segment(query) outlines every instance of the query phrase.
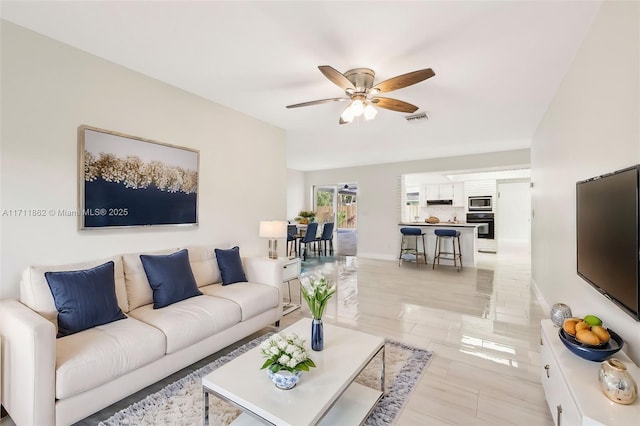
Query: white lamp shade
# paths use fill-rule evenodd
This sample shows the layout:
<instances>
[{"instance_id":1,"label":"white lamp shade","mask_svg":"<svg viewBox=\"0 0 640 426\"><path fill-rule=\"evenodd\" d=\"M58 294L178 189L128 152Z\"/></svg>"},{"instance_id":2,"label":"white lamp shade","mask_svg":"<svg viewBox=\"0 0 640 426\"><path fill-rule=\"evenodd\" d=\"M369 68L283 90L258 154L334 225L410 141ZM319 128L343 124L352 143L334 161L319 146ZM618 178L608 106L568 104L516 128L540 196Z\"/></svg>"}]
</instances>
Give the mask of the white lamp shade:
<instances>
[{"instance_id":1,"label":"white lamp shade","mask_svg":"<svg viewBox=\"0 0 640 426\"><path fill-rule=\"evenodd\" d=\"M259 233L260 237L265 238L285 238L287 235L287 221L261 221Z\"/></svg>"}]
</instances>

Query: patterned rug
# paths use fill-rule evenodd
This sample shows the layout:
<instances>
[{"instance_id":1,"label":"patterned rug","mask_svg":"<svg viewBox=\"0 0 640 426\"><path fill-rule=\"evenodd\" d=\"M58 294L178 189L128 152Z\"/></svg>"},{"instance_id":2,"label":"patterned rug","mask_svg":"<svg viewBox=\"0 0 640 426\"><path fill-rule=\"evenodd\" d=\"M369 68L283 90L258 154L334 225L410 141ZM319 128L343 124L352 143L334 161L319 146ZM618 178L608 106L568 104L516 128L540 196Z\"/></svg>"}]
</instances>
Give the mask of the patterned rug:
<instances>
[{"instance_id":1,"label":"patterned rug","mask_svg":"<svg viewBox=\"0 0 640 426\"><path fill-rule=\"evenodd\" d=\"M136 425L201 425L203 421L202 416L202 393L201 378L222 365L259 344L272 333L269 333L251 341L194 372L118 412L99 424L103 426ZM387 393L378 403L365 423L367 425L389 425L397 417L431 358L432 352L408 346L398 342L387 340L385 352L385 377ZM239 410L214 396L210 396L210 425L228 425L240 414ZM355 381L374 388L379 388L380 356L377 356Z\"/></svg>"}]
</instances>

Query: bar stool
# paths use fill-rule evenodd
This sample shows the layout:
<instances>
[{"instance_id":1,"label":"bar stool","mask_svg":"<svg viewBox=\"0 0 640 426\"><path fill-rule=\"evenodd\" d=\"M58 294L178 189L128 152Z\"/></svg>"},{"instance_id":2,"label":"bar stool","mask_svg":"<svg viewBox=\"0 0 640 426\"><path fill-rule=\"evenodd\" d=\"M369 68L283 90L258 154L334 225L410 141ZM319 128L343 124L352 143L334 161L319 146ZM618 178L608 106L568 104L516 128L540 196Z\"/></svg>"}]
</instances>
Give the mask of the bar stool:
<instances>
[{"instance_id":1,"label":"bar stool","mask_svg":"<svg viewBox=\"0 0 640 426\"><path fill-rule=\"evenodd\" d=\"M399 258L399 266L406 255L414 255L417 268L418 266L418 257L420 256L424 257L425 263L427 265L426 247L424 237L425 234L420 227L404 227L400 229L402 235L401 246ZM414 248L409 248L407 244L409 243L412 236L415 243ZM418 243L418 237L422 237L422 251L419 250Z\"/></svg>"},{"instance_id":2,"label":"bar stool","mask_svg":"<svg viewBox=\"0 0 640 426\"><path fill-rule=\"evenodd\" d=\"M459 272L462 267L460 244L460 232L452 229L437 229L433 232L436 236L436 240L433 264L433 269L435 269L436 262L440 265L440 259L453 260L454 266ZM442 251L442 246L441 239L450 240L452 245L452 252ZM457 240L458 249L456 253L456 241ZM459 266L457 262L459 259Z\"/></svg>"}]
</instances>

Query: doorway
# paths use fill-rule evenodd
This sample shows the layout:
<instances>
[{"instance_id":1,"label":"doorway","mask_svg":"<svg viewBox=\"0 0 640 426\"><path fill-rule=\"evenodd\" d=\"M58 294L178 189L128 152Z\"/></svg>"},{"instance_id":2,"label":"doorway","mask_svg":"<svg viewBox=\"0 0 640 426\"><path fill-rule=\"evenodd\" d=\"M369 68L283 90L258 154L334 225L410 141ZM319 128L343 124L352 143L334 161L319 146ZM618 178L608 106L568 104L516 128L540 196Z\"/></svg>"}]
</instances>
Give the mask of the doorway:
<instances>
[{"instance_id":1,"label":"doorway","mask_svg":"<svg viewBox=\"0 0 640 426\"><path fill-rule=\"evenodd\" d=\"M350 182L333 185L314 186L313 190L314 208L316 212L316 219L321 226L327 222L333 222L337 224L334 229L335 245L335 254L342 256L357 256L357 183Z\"/></svg>"},{"instance_id":2,"label":"doorway","mask_svg":"<svg viewBox=\"0 0 640 426\"><path fill-rule=\"evenodd\" d=\"M530 248L531 222L531 204L530 179L525 180L509 180L497 182L498 201L497 206L497 242L499 247L520 248L528 250Z\"/></svg>"},{"instance_id":3,"label":"doorway","mask_svg":"<svg viewBox=\"0 0 640 426\"><path fill-rule=\"evenodd\" d=\"M338 213L337 230L338 250L337 254L345 256L357 256L357 193L358 189L356 183L343 184L339 189L338 194Z\"/></svg>"}]
</instances>

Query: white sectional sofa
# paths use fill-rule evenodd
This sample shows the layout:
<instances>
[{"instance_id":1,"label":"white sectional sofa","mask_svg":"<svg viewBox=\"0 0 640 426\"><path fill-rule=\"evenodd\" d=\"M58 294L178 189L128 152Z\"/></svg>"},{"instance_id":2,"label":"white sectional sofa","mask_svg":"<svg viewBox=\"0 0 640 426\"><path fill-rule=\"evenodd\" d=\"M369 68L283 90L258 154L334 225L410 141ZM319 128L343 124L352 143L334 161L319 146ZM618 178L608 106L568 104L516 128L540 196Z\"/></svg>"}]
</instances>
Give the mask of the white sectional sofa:
<instances>
[{"instance_id":1,"label":"white sectional sofa","mask_svg":"<svg viewBox=\"0 0 640 426\"><path fill-rule=\"evenodd\" d=\"M0 335L3 341L2 376L2 403L17 425L69 425L267 326L279 323L282 315L282 268L278 263L265 258L242 258L247 281L223 286L213 246L187 246L191 268L199 290L204 294L180 301L160 309L153 309L153 294L140 259L140 253L119 255L112 258L77 264L29 267L22 276L20 300L0 300ZM48 271L71 271L94 267L113 260L117 303L127 318L57 338L57 310L44 274ZM179 251L172 249L161 252L166 254Z\"/></svg>"}]
</instances>

